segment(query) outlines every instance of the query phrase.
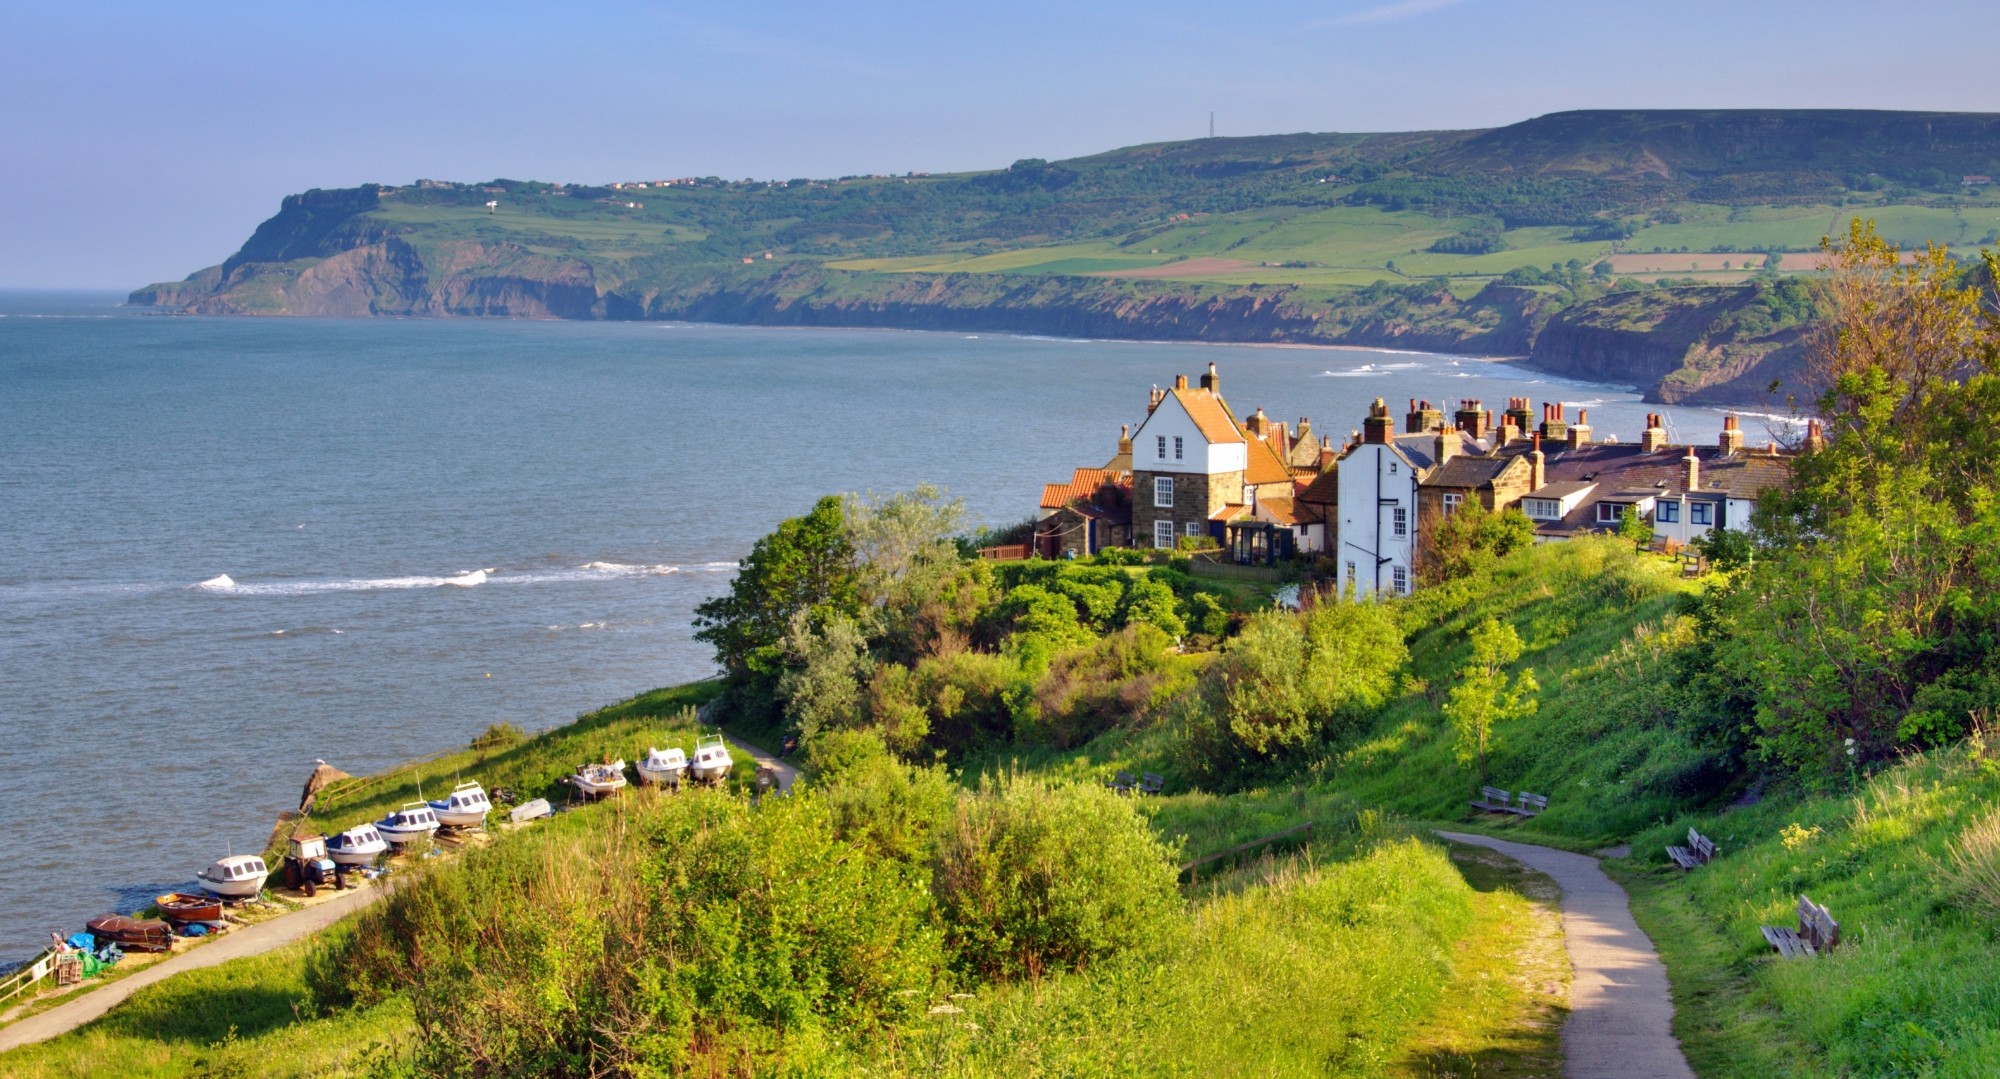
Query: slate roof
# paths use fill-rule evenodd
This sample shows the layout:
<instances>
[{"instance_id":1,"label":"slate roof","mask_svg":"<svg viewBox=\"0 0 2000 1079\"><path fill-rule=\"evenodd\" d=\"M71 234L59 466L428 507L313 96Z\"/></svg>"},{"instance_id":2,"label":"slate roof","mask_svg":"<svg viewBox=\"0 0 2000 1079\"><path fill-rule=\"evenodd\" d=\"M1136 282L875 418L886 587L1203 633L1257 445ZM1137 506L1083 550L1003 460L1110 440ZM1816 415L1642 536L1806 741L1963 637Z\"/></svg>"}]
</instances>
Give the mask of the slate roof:
<instances>
[{"instance_id":1,"label":"slate roof","mask_svg":"<svg viewBox=\"0 0 2000 1079\"><path fill-rule=\"evenodd\" d=\"M1423 481L1423 486L1476 489L1489 484L1519 459L1514 457L1492 458L1465 455L1453 456Z\"/></svg>"},{"instance_id":2,"label":"slate roof","mask_svg":"<svg viewBox=\"0 0 2000 1079\"><path fill-rule=\"evenodd\" d=\"M1559 485L1595 482L1603 486L1604 495L1585 499L1559 522L1538 522L1538 532L1557 535L1614 529L1616 524L1596 521L1596 504L1606 500L1619 502L1682 493L1682 460L1688 455L1688 446L1671 446L1649 453L1636 443L1600 443L1569 449L1552 457L1545 469L1546 485L1529 497L1560 497L1550 492ZM1698 446L1693 449L1699 463L1699 493L1725 493L1731 498L1753 500L1765 490L1785 483L1789 479L1792 458L1753 451L1724 452L1719 446Z\"/></svg>"}]
</instances>

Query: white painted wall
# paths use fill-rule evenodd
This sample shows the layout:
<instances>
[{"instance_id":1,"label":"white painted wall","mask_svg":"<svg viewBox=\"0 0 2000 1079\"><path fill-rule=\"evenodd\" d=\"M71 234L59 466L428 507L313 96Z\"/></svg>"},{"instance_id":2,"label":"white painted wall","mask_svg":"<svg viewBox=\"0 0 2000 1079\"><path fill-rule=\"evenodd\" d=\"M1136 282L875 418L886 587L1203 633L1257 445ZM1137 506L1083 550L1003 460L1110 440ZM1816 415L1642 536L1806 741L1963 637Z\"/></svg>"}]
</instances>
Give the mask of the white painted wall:
<instances>
[{"instance_id":1,"label":"white painted wall","mask_svg":"<svg viewBox=\"0 0 2000 1079\"><path fill-rule=\"evenodd\" d=\"M1170 394L1140 426L1133 438L1133 470L1208 475L1244 471L1247 466L1247 444L1242 442L1209 444L1180 401ZM1182 439L1182 458L1174 458L1174 440L1177 436ZM1165 438L1164 456L1160 452L1160 441Z\"/></svg>"},{"instance_id":2,"label":"white painted wall","mask_svg":"<svg viewBox=\"0 0 2000 1079\"><path fill-rule=\"evenodd\" d=\"M1339 521L1331 554L1341 566L1344 583L1346 563L1354 563L1356 594L1363 597L1379 591L1393 595L1395 568L1401 567L1412 591L1415 586L1414 554L1417 524L1417 470L1408 459L1388 445L1362 443L1338 462ZM1394 535L1395 509L1405 510L1403 536Z\"/></svg>"}]
</instances>

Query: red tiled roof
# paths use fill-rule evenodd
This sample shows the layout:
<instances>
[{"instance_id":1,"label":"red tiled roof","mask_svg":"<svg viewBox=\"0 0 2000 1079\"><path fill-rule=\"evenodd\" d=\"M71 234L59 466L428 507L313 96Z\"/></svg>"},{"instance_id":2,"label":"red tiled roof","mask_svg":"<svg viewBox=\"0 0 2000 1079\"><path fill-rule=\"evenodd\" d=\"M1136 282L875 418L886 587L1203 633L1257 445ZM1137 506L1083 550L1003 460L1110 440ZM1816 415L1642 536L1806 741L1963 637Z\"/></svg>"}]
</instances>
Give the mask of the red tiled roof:
<instances>
[{"instance_id":1,"label":"red tiled roof","mask_svg":"<svg viewBox=\"0 0 2000 1079\"><path fill-rule=\"evenodd\" d=\"M1298 523L1299 517L1292 500L1276 498L1259 499L1257 506L1257 515L1278 524L1293 525Z\"/></svg>"},{"instance_id":2,"label":"red tiled roof","mask_svg":"<svg viewBox=\"0 0 2000 1079\"><path fill-rule=\"evenodd\" d=\"M1263 440L1251 439L1248 446L1248 459L1244 481L1253 485L1259 485L1286 482L1292 479L1292 472L1270 445Z\"/></svg>"},{"instance_id":3,"label":"red tiled roof","mask_svg":"<svg viewBox=\"0 0 2000 1079\"><path fill-rule=\"evenodd\" d=\"M1333 505L1338 503L1337 467L1329 467L1295 496L1298 501L1326 505Z\"/></svg>"},{"instance_id":4,"label":"red tiled roof","mask_svg":"<svg viewBox=\"0 0 2000 1079\"><path fill-rule=\"evenodd\" d=\"M1092 501L1105 486L1126 487L1130 484L1129 474L1107 469L1076 468L1069 483L1053 483L1045 485L1040 507L1047 509L1058 509L1075 501Z\"/></svg>"},{"instance_id":5,"label":"red tiled roof","mask_svg":"<svg viewBox=\"0 0 2000 1079\"><path fill-rule=\"evenodd\" d=\"M1212 444L1241 443L1246 441L1245 436L1220 399L1210 390L1197 388L1172 389L1171 396L1179 402L1193 420L1205 439Z\"/></svg>"},{"instance_id":6,"label":"red tiled roof","mask_svg":"<svg viewBox=\"0 0 2000 1079\"><path fill-rule=\"evenodd\" d=\"M1227 504L1209 516L1209 520L1219 522L1227 522L1232 521L1246 514L1248 507L1238 504Z\"/></svg>"}]
</instances>

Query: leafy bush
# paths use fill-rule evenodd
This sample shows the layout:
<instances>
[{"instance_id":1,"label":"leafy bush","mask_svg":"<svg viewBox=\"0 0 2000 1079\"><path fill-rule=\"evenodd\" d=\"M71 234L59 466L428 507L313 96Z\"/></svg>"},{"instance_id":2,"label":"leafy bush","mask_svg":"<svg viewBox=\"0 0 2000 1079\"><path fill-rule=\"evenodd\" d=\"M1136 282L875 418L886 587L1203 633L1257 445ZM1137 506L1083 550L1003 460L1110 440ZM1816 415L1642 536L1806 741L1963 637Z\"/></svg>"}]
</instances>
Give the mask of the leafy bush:
<instances>
[{"instance_id":1,"label":"leafy bush","mask_svg":"<svg viewBox=\"0 0 2000 1079\"><path fill-rule=\"evenodd\" d=\"M871 854L838 834L826 802L807 791L757 807L719 792L697 791L546 823L533 833L468 854L462 864L423 874L395 891L315 966L313 985L324 1004L407 994L418 1016L420 1071L511 1076L664 1072L688 1067L694 1053L741 1064L910 1021L938 981L942 958L922 868Z\"/></svg>"},{"instance_id":2,"label":"leafy bush","mask_svg":"<svg viewBox=\"0 0 2000 1079\"><path fill-rule=\"evenodd\" d=\"M1007 979L1081 968L1143 945L1159 943L1171 935L1180 915L1174 855L1127 800L1098 785L1053 785L1044 780L1018 774L983 783L978 793L961 798L943 833L934 868L933 886L945 926L945 944L958 969L988 978Z\"/></svg>"}]
</instances>

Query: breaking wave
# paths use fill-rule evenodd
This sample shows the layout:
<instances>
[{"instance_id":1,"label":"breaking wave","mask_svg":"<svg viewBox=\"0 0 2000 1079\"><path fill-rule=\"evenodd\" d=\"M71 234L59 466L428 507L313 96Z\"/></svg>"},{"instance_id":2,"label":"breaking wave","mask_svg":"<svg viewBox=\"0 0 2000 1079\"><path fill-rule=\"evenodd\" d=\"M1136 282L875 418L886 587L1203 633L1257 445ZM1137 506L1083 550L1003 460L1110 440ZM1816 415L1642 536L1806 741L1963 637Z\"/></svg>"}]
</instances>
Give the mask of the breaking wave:
<instances>
[{"instance_id":1,"label":"breaking wave","mask_svg":"<svg viewBox=\"0 0 2000 1079\"><path fill-rule=\"evenodd\" d=\"M205 591L239 596L286 596L331 593L426 589L445 587L470 588L485 585L518 585L589 582L618 578L655 577L691 572L698 573L734 572L738 566L733 562L711 562L685 566L672 564L633 564L594 560L571 569L504 572L494 566L449 575L250 582L239 582L224 574L188 587Z\"/></svg>"}]
</instances>

